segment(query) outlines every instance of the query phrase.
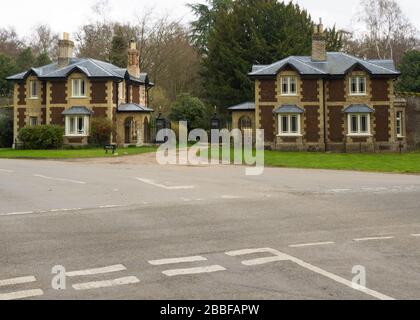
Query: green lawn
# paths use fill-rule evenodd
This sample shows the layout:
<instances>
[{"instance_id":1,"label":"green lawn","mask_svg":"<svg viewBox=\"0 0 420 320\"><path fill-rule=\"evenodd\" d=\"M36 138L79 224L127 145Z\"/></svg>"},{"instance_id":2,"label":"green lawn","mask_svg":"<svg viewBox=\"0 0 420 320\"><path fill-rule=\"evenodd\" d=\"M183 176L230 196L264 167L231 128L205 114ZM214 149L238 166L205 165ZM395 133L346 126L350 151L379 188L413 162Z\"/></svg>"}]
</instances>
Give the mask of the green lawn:
<instances>
[{"instance_id":1,"label":"green lawn","mask_svg":"<svg viewBox=\"0 0 420 320\"><path fill-rule=\"evenodd\" d=\"M420 152L397 154L384 153L382 154L341 154L323 153L287 152L265 151L265 166L303 168L325 169L348 170L379 172L410 173L420 173Z\"/></svg>"},{"instance_id":2,"label":"green lawn","mask_svg":"<svg viewBox=\"0 0 420 320\"><path fill-rule=\"evenodd\" d=\"M378 172L409 173L420 173L420 152L405 153L401 154L395 153L360 153L356 154L324 153L293 152L265 151L265 166L272 167L302 168L321 169L348 170ZM233 150L231 150L231 158L233 161Z\"/></svg>"},{"instance_id":3,"label":"green lawn","mask_svg":"<svg viewBox=\"0 0 420 320\"><path fill-rule=\"evenodd\" d=\"M123 148L117 149L118 155L112 155L112 152L105 153L104 149L100 148L85 149L75 150L22 150L4 149L0 149L0 158L17 159L67 159L90 158L117 157L129 155L133 155L152 152L156 151L157 147L142 147L138 148Z\"/></svg>"}]
</instances>

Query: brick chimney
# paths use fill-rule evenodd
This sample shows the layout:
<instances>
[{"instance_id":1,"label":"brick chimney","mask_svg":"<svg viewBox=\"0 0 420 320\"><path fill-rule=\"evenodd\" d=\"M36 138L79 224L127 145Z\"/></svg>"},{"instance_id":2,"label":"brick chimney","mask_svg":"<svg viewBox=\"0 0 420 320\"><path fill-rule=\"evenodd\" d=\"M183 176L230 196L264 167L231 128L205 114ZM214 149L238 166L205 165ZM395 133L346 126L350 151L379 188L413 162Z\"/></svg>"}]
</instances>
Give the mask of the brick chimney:
<instances>
[{"instance_id":1,"label":"brick chimney","mask_svg":"<svg viewBox=\"0 0 420 320\"><path fill-rule=\"evenodd\" d=\"M58 63L59 67L64 67L68 65L69 65L71 59L73 58L74 42L70 40L70 38L69 33L64 32L63 35L63 39L59 41L58 59Z\"/></svg>"},{"instance_id":2,"label":"brick chimney","mask_svg":"<svg viewBox=\"0 0 420 320\"><path fill-rule=\"evenodd\" d=\"M130 45L128 51L128 65L127 69L130 75L135 77L138 78L140 77L140 60L139 62L140 57L140 53L138 49L137 48L137 44L135 40L131 40Z\"/></svg>"},{"instance_id":3,"label":"brick chimney","mask_svg":"<svg viewBox=\"0 0 420 320\"><path fill-rule=\"evenodd\" d=\"M323 26L321 18L319 24L314 26L314 32L312 38L312 61L318 62L322 62L327 60L326 43L327 40L326 37Z\"/></svg>"}]
</instances>

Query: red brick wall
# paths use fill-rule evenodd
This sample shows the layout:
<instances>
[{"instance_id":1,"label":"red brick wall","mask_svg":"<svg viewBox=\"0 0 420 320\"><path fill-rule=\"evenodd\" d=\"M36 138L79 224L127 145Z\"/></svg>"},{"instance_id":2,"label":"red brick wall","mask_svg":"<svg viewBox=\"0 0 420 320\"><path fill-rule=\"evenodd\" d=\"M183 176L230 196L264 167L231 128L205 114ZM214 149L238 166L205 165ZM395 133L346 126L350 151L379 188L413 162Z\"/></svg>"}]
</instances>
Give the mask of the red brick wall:
<instances>
[{"instance_id":1,"label":"red brick wall","mask_svg":"<svg viewBox=\"0 0 420 320\"><path fill-rule=\"evenodd\" d=\"M318 83L317 79L306 79L302 81L302 101L305 102L315 102L319 101L318 95L319 93Z\"/></svg>"},{"instance_id":2,"label":"red brick wall","mask_svg":"<svg viewBox=\"0 0 420 320\"><path fill-rule=\"evenodd\" d=\"M140 104L140 86L138 85L132 85L132 102L136 104Z\"/></svg>"},{"instance_id":3,"label":"red brick wall","mask_svg":"<svg viewBox=\"0 0 420 320\"><path fill-rule=\"evenodd\" d=\"M320 106L306 106L305 109L305 117L306 137L306 141L309 142L319 142L320 138L320 125L318 117L320 116L319 107Z\"/></svg>"},{"instance_id":4,"label":"red brick wall","mask_svg":"<svg viewBox=\"0 0 420 320\"><path fill-rule=\"evenodd\" d=\"M93 104L98 103L100 104L103 103L107 103L107 82L105 81L92 81L91 84L91 101L89 101Z\"/></svg>"},{"instance_id":5,"label":"red brick wall","mask_svg":"<svg viewBox=\"0 0 420 320\"><path fill-rule=\"evenodd\" d=\"M276 85L276 81L274 80L260 80L259 89L260 87L260 101L263 102L276 102L277 100Z\"/></svg>"},{"instance_id":6,"label":"red brick wall","mask_svg":"<svg viewBox=\"0 0 420 320\"><path fill-rule=\"evenodd\" d=\"M336 80L332 80L328 81L328 88L329 96L328 101L333 101L335 102L340 101L345 101L345 81L342 79L338 79Z\"/></svg>"},{"instance_id":7,"label":"red brick wall","mask_svg":"<svg viewBox=\"0 0 420 320\"><path fill-rule=\"evenodd\" d=\"M342 106L330 106L329 108L328 106L329 111L328 113L329 117L328 121L329 129L328 136L330 141L333 142L343 142L344 138L343 129L344 131L344 115L342 111Z\"/></svg>"},{"instance_id":8,"label":"red brick wall","mask_svg":"<svg viewBox=\"0 0 420 320\"><path fill-rule=\"evenodd\" d=\"M64 117L62 114L62 112L66 109L62 107L53 107L50 109L51 115L51 124L54 125L59 125L64 126Z\"/></svg>"},{"instance_id":9,"label":"red brick wall","mask_svg":"<svg viewBox=\"0 0 420 320\"><path fill-rule=\"evenodd\" d=\"M21 82L23 83L18 83L18 105L25 105L26 103L26 96L25 87L25 83Z\"/></svg>"},{"instance_id":10,"label":"red brick wall","mask_svg":"<svg viewBox=\"0 0 420 320\"><path fill-rule=\"evenodd\" d=\"M389 101L389 92L388 79L371 79L372 95L372 100L375 101Z\"/></svg>"},{"instance_id":11,"label":"red brick wall","mask_svg":"<svg viewBox=\"0 0 420 320\"><path fill-rule=\"evenodd\" d=\"M20 129L26 126L26 120L25 116L26 108L18 108L18 116L17 114L18 120L18 129Z\"/></svg>"},{"instance_id":12,"label":"red brick wall","mask_svg":"<svg viewBox=\"0 0 420 320\"><path fill-rule=\"evenodd\" d=\"M275 134L274 133L274 124L275 124L274 120L274 116L273 112L274 106L260 106L261 127L264 131L264 135L266 143L267 142L272 142L274 139Z\"/></svg>"},{"instance_id":13,"label":"red brick wall","mask_svg":"<svg viewBox=\"0 0 420 320\"><path fill-rule=\"evenodd\" d=\"M376 127L375 132L375 137L376 141L381 142L388 142L390 138L390 134L389 133L390 129L389 118L390 120L389 111L389 106L375 106L375 112L374 114Z\"/></svg>"},{"instance_id":14,"label":"red brick wall","mask_svg":"<svg viewBox=\"0 0 420 320\"><path fill-rule=\"evenodd\" d=\"M65 104L67 103L66 90L66 82L62 81L58 82L58 81L51 83L51 103L54 104Z\"/></svg>"},{"instance_id":15,"label":"red brick wall","mask_svg":"<svg viewBox=\"0 0 420 320\"><path fill-rule=\"evenodd\" d=\"M47 101L47 84L44 80L44 82L42 82L41 93L41 103L42 105L46 105Z\"/></svg>"},{"instance_id":16,"label":"red brick wall","mask_svg":"<svg viewBox=\"0 0 420 320\"><path fill-rule=\"evenodd\" d=\"M93 107L93 113L94 111L93 117L98 118L104 118L106 117L107 109L106 107Z\"/></svg>"}]
</instances>

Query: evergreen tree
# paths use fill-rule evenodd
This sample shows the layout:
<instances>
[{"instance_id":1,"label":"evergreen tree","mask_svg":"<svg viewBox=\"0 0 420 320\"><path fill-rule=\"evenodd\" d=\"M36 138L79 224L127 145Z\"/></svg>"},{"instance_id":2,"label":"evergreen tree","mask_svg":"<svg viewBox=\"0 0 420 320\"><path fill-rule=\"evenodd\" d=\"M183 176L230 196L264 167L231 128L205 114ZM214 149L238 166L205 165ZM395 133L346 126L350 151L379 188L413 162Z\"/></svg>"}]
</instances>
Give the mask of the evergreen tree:
<instances>
[{"instance_id":1,"label":"evergreen tree","mask_svg":"<svg viewBox=\"0 0 420 320\"><path fill-rule=\"evenodd\" d=\"M5 96L9 95L12 91L12 84L7 82L6 78L9 76L13 75L16 71L16 65L13 60L13 59L8 56L4 54L0 53L0 96Z\"/></svg>"},{"instance_id":2,"label":"evergreen tree","mask_svg":"<svg viewBox=\"0 0 420 320\"><path fill-rule=\"evenodd\" d=\"M420 93L420 51L416 50L413 50L406 52L402 59L401 64L399 68L402 74L400 80L397 85L397 90L403 92L413 92Z\"/></svg>"},{"instance_id":3,"label":"evergreen tree","mask_svg":"<svg viewBox=\"0 0 420 320\"><path fill-rule=\"evenodd\" d=\"M127 54L128 44L125 37L123 36L122 32L119 31L113 36L110 54L110 62L115 65L121 67L126 67L127 63Z\"/></svg>"},{"instance_id":4,"label":"evergreen tree","mask_svg":"<svg viewBox=\"0 0 420 320\"><path fill-rule=\"evenodd\" d=\"M30 68L34 67L35 63L35 58L31 49L32 48L27 48L23 50L22 50L18 56L16 60L16 65L19 72L22 72L30 69Z\"/></svg>"},{"instance_id":5,"label":"evergreen tree","mask_svg":"<svg viewBox=\"0 0 420 320\"><path fill-rule=\"evenodd\" d=\"M343 47L343 38L341 33L336 30L335 24L333 28L328 28L326 29L327 41L327 51L331 52L335 52L340 51Z\"/></svg>"},{"instance_id":6,"label":"evergreen tree","mask_svg":"<svg viewBox=\"0 0 420 320\"><path fill-rule=\"evenodd\" d=\"M47 65L52 63L52 62L49 56L46 52L44 52L42 53L36 57L34 66L37 67L39 67Z\"/></svg>"}]
</instances>

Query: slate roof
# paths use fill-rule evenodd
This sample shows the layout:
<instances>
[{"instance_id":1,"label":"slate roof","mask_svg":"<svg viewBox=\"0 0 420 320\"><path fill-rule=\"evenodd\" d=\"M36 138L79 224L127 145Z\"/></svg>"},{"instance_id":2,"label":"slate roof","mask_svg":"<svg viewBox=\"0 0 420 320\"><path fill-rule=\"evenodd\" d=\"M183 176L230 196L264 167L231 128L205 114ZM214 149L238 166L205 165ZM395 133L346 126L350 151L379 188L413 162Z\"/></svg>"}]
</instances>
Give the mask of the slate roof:
<instances>
[{"instance_id":1,"label":"slate roof","mask_svg":"<svg viewBox=\"0 0 420 320\"><path fill-rule=\"evenodd\" d=\"M312 61L311 56L291 56L276 62L270 65L254 65L251 72L250 71L249 76L255 78L271 76L276 76L279 71L288 66L290 66L298 71L302 75L313 75L321 77L334 76L343 76L353 68L359 66L364 69L372 75L393 76L399 76L400 72L396 70L394 62L391 60L365 60L340 52L328 52L326 61L320 62Z\"/></svg>"},{"instance_id":2,"label":"slate roof","mask_svg":"<svg viewBox=\"0 0 420 320\"><path fill-rule=\"evenodd\" d=\"M304 113L304 110L301 108L295 105L283 105L272 111L275 113Z\"/></svg>"},{"instance_id":3,"label":"slate roof","mask_svg":"<svg viewBox=\"0 0 420 320\"><path fill-rule=\"evenodd\" d=\"M129 79L132 81L153 86L153 83L149 82L147 73L141 73L139 78L135 78L128 73L127 69L118 67L109 63L89 58L85 59L73 58L70 61L69 65L60 68L56 62L39 68L33 68L27 71L8 77L7 80L22 80L31 74L34 73L38 78L47 80L52 79L66 78L69 75L74 71L79 71L85 74L90 79L100 78L111 79Z\"/></svg>"},{"instance_id":4,"label":"slate roof","mask_svg":"<svg viewBox=\"0 0 420 320\"><path fill-rule=\"evenodd\" d=\"M126 103L128 104L120 104L118 107L117 111L120 112L153 112L154 110L141 105L130 103Z\"/></svg>"},{"instance_id":5,"label":"slate roof","mask_svg":"<svg viewBox=\"0 0 420 320\"><path fill-rule=\"evenodd\" d=\"M87 108L83 106L74 106L62 112L62 115L92 115L93 113L93 111L92 111Z\"/></svg>"},{"instance_id":6,"label":"slate roof","mask_svg":"<svg viewBox=\"0 0 420 320\"><path fill-rule=\"evenodd\" d=\"M354 104L352 105L351 105L344 110L344 113L373 113L374 111L373 109L368 106L364 104Z\"/></svg>"},{"instance_id":7,"label":"slate roof","mask_svg":"<svg viewBox=\"0 0 420 320\"><path fill-rule=\"evenodd\" d=\"M246 102L233 106L229 107L228 110L236 111L240 111L255 110L256 108L256 106L254 102Z\"/></svg>"}]
</instances>

